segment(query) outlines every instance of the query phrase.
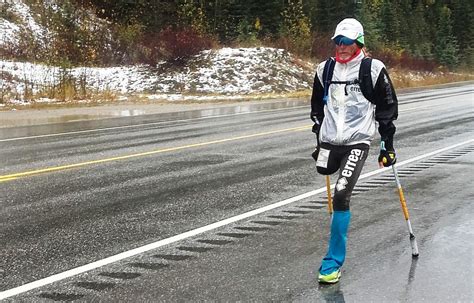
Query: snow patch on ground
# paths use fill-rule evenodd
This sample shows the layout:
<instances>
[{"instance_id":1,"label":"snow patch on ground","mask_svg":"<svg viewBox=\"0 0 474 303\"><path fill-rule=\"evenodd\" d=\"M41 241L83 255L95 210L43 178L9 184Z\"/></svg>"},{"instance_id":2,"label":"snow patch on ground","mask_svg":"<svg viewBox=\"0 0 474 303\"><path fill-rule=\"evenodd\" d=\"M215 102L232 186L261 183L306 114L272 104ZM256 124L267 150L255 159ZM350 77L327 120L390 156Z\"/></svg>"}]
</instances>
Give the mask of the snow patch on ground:
<instances>
[{"instance_id":1,"label":"snow patch on ground","mask_svg":"<svg viewBox=\"0 0 474 303\"><path fill-rule=\"evenodd\" d=\"M16 2L13 8L14 11L17 12L19 17L22 18L23 23L27 25L26 26L33 34L36 40L41 41L45 40L44 39L47 35L47 30L43 27L38 24L33 17L29 8L27 5L21 2Z\"/></svg>"},{"instance_id":2,"label":"snow patch on ground","mask_svg":"<svg viewBox=\"0 0 474 303\"><path fill-rule=\"evenodd\" d=\"M285 50L260 47L262 48L240 48L236 49L228 48L204 51L187 62L185 66L178 68L163 62L155 67L142 65L138 66L124 66L101 68L82 67L69 69L25 62L0 61L0 71L2 75L0 86L10 102L21 103L30 100L25 100L26 91L30 95L39 94L59 85L67 78L78 86L83 86L90 90L97 91L108 91L124 95L137 94L149 94L149 99L174 100L185 100L188 95L194 99L198 96L209 95L225 95L227 100L231 95L235 98L240 95L288 92L311 89L314 68L312 64L298 60Z\"/></svg>"},{"instance_id":3,"label":"snow patch on ground","mask_svg":"<svg viewBox=\"0 0 474 303\"><path fill-rule=\"evenodd\" d=\"M18 44L19 40L20 28L19 26L9 21L4 19L0 19L0 30L1 34L0 41L0 47L3 47L7 45Z\"/></svg>"},{"instance_id":4,"label":"snow patch on ground","mask_svg":"<svg viewBox=\"0 0 474 303\"><path fill-rule=\"evenodd\" d=\"M36 42L43 43L47 41L50 34L48 30L40 25L35 19L30 9L23 1L15 0L1 2L1 8L8 11L9 15L15 18L15 23L10 20L0 18L0 27L2 34L0 41L0 47L4 47L12 48L8 44L18 45L20 37L22 31L26 33L31 33Z\"/></svg>"},{"instance_id":5,"label":"snow patch on ground","mask_svg":"<svg viewBox=\"0 0 474 303\"><path fill-rule=\"evenodd\" d=\"M53 21L56 15L65 15L64 9L60 6L64 4L56 0L49 0L39 1L34 5L23 0L0 0L0 8L2 13L0 15L0 49L4 49L9 53L21 53L24 48L25 43L36 46L38 52L46 52L50 49L54 34L62 29L56 28ZM112 39L111 33L108 27L110 25L108 21L98 18L92 10L84 9L74 11L74 17L71 21L76 23L79 28L86 29L90 33L101 33L104 38L104 47L108 48L110 40ZM35 12L34 6L40 7L43 14Z\"/></svg>"}]
</instances>

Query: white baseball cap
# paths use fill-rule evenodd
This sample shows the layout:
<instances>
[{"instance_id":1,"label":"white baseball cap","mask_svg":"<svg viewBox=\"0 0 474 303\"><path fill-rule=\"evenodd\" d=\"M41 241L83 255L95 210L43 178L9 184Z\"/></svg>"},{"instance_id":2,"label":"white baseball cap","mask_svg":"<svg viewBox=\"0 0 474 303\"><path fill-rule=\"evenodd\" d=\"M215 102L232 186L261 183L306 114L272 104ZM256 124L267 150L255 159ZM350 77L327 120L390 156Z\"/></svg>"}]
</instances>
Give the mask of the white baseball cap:
<instances>
[{"instance_id":1,"label":"white baseball cap","mask_svg":"<svg viewBox=\"0 0 474 303\"><path fill-rule=\"evenodd\" d=\"M339 23L336 28L334 35L331 39L333 39L337 37L338 36L344 36L352 40L356 40L358 42L363 45L364 43L364 32L362 24L360 22L353 18L346 18Z\"/></svg>"}]
</instances>

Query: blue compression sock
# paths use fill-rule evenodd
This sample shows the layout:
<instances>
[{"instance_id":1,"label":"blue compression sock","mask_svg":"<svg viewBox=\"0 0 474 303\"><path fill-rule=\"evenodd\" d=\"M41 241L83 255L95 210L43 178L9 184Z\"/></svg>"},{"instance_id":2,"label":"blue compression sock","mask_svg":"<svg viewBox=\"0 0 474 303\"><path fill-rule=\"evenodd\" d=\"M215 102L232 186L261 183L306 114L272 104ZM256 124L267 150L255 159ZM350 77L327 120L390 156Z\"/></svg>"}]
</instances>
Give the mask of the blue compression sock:
<instances>
[{"instance_id":1,"label":"blue compression sock","mask_svg":"<svg viewBox=\"0 0 474 303\"><path fill-rule=\"evenodd\" d=\"M327 253L322 262L319 272L324 275L329 274L339 269L343 265L345 258L346 253L346 249L347 233L349 225L351 215L349 210L347 211L334 211L332 220L331 229L331 233L329 243L329 248Z\"/></svg>"}]
</instances>

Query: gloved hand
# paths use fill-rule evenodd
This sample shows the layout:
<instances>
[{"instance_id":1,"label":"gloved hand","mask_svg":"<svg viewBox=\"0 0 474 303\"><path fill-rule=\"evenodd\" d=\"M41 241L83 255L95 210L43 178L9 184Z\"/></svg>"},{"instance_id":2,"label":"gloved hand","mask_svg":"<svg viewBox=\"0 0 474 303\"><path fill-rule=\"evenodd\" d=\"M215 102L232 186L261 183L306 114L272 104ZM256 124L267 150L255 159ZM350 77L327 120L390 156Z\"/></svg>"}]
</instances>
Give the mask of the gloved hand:
<instances>
[{"instance_id":1,"label":"gloved hand","mask_svg":"<svg viewBox=\"0 0 474 303\"><path fill-rule=\"evenodd\" d=\"M379 158L378 156L379 167L388 167L396 163L396 156L395 151L393 151L381 150L380 153Z\"/></svg>"},{"instance_id":2,"label":"gloved hand","mask_svg":"<svg viewBox=\"0 0 474 303\"><path fill-rule=\"evenodd\" d=\"M397 157L396 159L396 154L392 146L391 150L387 150L385 147L385 143L383 140L381 143L381 148L379 158L378 156L379 167L387 167L391 166L396 163Z\"/></svg>"}]
</instances>

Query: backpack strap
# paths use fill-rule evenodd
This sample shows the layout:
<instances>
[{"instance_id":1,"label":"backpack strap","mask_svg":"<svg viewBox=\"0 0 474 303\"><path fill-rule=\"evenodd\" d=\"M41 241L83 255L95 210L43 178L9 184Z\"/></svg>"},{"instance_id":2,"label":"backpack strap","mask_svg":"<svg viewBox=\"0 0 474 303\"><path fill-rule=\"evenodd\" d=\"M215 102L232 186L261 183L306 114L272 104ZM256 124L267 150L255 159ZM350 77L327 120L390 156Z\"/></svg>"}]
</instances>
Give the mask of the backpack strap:
<instances>
[{"instance_id":1,"label":"backpack strap","mask_svg":"<svg viewBox=\"0 0 474 303\"><path fill-rule=\"evenodd\" d=\"M361 64L359 71L359 83L361 91L365 98L371 102L371 103L375 104L376 100L375 99L375 94L371 73L372 58L368 57L366 57L362 59Z\"/></svg>"},{"instance_id":2,"label":"backpack strap","mask_svg":"<svg viewBox=\"0 0 474 303\"><path fill-rule=\"evenodd\" d=\"M346 84L345 93L347 96L347 85L359 84L362 93L366 99L375 104L375 92L373 87L373 83L371 73L372 58L368 57L362 58L361 65L359 71L359 78L351 81L332 81L333 74L336 61L331 57L326 61L323 72L323 87L324 85L323 103L327 105L328 97L328 93L330 84Z\"/></svg>"},{"instance_id":3,"label":"backpack strap","mask_svg":"<svg viewBox=\"0 0 474 303\"><path fill-rule=\"evenodd\" d=\"M323 72L323 89L324 87L323 102L325 104L327 104L328 98L328 94L329 86L331 83L331 78L332 80L335 64L335 59L331 57L326 61Z\"/></svg>"}]
</instances>

